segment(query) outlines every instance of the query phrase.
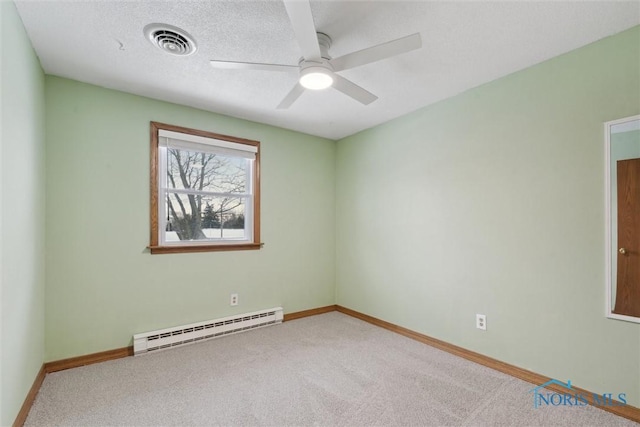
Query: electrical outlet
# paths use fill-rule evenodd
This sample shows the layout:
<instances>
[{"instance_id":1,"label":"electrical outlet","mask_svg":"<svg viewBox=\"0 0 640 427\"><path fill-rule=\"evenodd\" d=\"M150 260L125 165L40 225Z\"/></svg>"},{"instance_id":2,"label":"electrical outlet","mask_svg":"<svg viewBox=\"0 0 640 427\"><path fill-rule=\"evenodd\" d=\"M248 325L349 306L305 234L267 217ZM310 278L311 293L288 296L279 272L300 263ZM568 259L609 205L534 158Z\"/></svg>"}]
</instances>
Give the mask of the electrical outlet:
<instances>
[{"instance_id":1,"label":"electrical outlet","mask_svg":"<svg viewBox=\"0 0 640 427\"><path fill-rule=\"evenodd\" d=\"M230 295L230 305L233 306L237 306L239 301L238 298L238 294L236 293Z\"/></svg>"},{"instance_id":2,"label":"electrical outlet","mask_svg":"<svg viewBox=\"0 0 640 427\"><path fill-rule=\"evenodd\" d=\"M486 315L482 314L476 314L476 328L483 330L486 330L487 328L486 319Z\"/></svg>"}]
</instances>

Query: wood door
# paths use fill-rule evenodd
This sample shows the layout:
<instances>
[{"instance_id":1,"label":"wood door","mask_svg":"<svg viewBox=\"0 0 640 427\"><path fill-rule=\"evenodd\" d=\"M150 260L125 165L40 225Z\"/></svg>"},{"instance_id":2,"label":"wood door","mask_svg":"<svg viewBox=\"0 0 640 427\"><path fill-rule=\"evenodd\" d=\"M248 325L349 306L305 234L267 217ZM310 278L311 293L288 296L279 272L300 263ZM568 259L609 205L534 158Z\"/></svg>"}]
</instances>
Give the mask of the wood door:
<instances>
[{"instance_id":1,"label":"wood door","mask_svg":"<svg viewBox=\"0 0 640 427\"><path fill-rule=\"evenodd\" d=\"M636 159L617 161L618 233L617 285L614 313L619 314L640 317L640 158Z\"/></svg>"}]
</instances>

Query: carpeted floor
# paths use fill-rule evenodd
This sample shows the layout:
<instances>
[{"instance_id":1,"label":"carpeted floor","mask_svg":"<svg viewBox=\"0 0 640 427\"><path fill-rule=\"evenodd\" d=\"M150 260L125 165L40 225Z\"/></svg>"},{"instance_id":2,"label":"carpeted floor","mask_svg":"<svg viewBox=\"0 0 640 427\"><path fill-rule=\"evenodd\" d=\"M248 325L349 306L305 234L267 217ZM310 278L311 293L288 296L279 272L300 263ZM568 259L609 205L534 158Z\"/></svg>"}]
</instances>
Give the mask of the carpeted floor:
<instances>
[{"instance_id":1,"label":"carpeted floor","mask_svg":"<svg viewBox=\"0 0 640 427\"><path fill-rule=\"evenodd\" d=\"M584 425L603 426L637 426L637 424L590 406L533 408L532 385L342 314L334 312L144 356L132 357L50 374L46 377L26 422L25 426L204 426L213 425L234 426L257 425L282 426L393 426L397 425L516 426Z\"/></svg>"}]
</instances>

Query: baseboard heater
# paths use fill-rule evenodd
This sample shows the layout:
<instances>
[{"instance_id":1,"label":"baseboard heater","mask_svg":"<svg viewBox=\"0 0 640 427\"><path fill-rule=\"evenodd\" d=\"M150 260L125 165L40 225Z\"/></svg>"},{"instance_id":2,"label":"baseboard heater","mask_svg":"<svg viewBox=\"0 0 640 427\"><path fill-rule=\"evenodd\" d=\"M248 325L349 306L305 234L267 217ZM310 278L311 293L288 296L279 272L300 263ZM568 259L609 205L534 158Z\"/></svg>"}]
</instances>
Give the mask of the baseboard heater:
<instances>
[{"instance_id":1,"label":"baseboard heater","mask_svg":"<svg viewBox=\"0 0 640 427\"><path fill-rule=\"evenodd\" d=\"M181 346L262 327L282 323L284 310L280 307L237 315L170 328L133 335L134 349L134 355L140 355L155 351Z\"/></svg>"}]
</instances>

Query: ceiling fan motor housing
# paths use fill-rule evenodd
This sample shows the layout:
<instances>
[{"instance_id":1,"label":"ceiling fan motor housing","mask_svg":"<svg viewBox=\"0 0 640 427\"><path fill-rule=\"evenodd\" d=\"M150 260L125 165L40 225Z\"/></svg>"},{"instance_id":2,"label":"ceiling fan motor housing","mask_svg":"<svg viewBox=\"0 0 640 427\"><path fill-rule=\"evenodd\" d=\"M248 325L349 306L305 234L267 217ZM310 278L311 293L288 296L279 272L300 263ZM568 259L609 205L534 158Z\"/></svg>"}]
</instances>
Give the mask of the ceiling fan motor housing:
<instances>
[{"instance_id":1,"label":"ceiling fan motor housing","mask_svg":"<svg viewBox=\"0 0 640 427\"><path fill-rule=\"evenodd\" d=\"M313 90L323 90L333 85L334 81L334 69L330 63L331 57L328 52L331 45L331 38L327 35L323 33L317 32L318 43L321 55L320 59L306 59L302 58L299 64L300 70L300 74L299 83L305 88Z\"/></svg>"},{"instance_id":2,"label":"ceiling fan motor housing","mask_svg":"<svg viewBox=\"0 0 640 427\"><path fill-rule=\"evenodd\" d=\"M328 60L332 59L331 58L328 52L331 46L332 42L331 38L326 34L324 33L318 32L316 33L318 40L318 42L322 58Z\"/></svg>"}]
</instances>

